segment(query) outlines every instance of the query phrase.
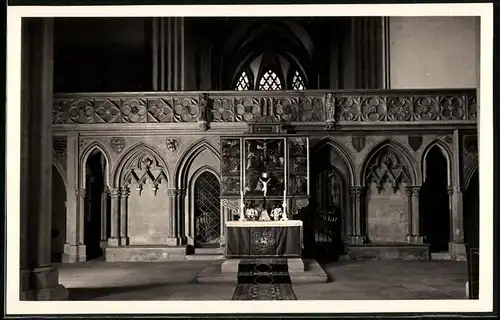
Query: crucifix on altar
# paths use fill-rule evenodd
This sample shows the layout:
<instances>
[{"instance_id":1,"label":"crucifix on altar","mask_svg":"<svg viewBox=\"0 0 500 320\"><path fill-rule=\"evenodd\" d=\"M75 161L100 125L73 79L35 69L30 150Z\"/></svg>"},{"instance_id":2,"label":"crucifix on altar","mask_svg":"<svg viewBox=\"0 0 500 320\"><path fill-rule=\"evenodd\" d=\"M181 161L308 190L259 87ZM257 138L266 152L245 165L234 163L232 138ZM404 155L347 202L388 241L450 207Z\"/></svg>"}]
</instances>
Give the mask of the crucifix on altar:
<instances>
[{"instance_id":1,"label":"crucifix on altar","mask_svg":"<svg viewBox=\"0 0 500 320\"><path fill-rule=\"evenodd\" d=\"M221 197L226 203L230 203L232 212L235 218L225 223L226 246L225 251L225 259L267 258L275 258L300 259L302 254L303 239L302 228L303 224L299 214L301 209L308 205L309 191L309 141L307 137L287 137L283 135L269 136L256 135L240 137L224 137L221 142L222 148L221 168L223 183L222 193Z\"/></svg>"}]
</instances>

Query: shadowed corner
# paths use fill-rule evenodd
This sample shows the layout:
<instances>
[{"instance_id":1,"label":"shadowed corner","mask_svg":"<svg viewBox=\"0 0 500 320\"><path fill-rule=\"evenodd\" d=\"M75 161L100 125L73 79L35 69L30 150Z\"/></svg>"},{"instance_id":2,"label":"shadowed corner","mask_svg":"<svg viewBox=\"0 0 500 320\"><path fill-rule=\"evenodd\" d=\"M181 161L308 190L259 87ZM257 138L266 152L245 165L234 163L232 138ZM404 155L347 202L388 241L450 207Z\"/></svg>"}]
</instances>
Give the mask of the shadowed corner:
<instances>
[{"instance_id":1,"label":"shadowed corner","mask_svg":"<svg viewBox=\"0 0 500 320\"><path fill-rule=\"evenodd\" d=\"M170 286L173 284L170 282L168 283L156 283L144 284L121 286L116 286L93 288L68 288L69 294L69 300L76 301L85 301L97 299L101 300L103 298L115 295L119 295L123 294L134 293L134 297L128 300L141 300L140 293L151 290ZM151 295L145 295L142 300L151 300ZM166 291L162 291L162 296L168 295L168 290L164 290Z\"/></svg>"}]
</instances>

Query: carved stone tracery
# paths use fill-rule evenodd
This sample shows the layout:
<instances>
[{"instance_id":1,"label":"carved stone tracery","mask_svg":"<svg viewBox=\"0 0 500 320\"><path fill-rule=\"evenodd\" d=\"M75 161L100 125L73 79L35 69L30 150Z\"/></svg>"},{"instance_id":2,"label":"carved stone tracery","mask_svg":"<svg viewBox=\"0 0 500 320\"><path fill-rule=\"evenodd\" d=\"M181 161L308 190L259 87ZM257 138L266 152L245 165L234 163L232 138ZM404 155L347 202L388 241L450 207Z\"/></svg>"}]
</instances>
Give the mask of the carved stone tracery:
<instances>
[{"instance_id":1,"label":"carved stone tracery","mask_svg":"<svg viewBox=\"0 0 500 320\"><path fill-rule=\"evenodd\" d=\"M367 170L365 178L367 182L371 182L376 184L379 193L383 189L384 183L389 182L395 193L400 187L401 183L406 182L404 183L412 182L408 173L408 169L397 155L389 147L385 147L377 156Z\"/></svg>"},{"instance_id":2,"label":"carved stone tracery","mask_svg":"<svg viewBox=\"0 0 500 320\"><path fill-rule=\"evenodd\" d=\"M137 184L137 189L141 195L144 185L148 184L152 185L152 189L155 196L160 184L167 181L167 175L165 169L157 157L151 153L146 151L143 151L130 162L123 172L124 172L121 182L121 188L127 188L131 184Z\"/></svg>"}]
</instances>

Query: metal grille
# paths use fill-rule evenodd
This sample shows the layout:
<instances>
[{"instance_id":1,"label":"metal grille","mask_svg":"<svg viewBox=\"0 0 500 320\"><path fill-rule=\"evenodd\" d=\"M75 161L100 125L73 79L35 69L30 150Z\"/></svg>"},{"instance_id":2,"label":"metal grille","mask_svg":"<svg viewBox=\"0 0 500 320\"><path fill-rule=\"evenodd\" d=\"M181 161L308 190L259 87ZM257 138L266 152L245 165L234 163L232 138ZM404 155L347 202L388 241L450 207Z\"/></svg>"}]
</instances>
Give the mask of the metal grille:
<instances>
[{"instance_id":1,"label":"metal grille","mask_svg":"<svg viewBox=\"0 0 500 320\"><path fill-rule=\"evenodd\" d=\"M303 79L298 71L295 71L294 78L293 76L292 82L292 86L293 90L305 90L305 84L303 80Z\"/></svg>"},{"instance_id":2,"label":"metal grille","mask_svg":"<svg viewBox=\"0 0 500 320\"><path fill-rule=\"evenodd\" d=\"M246 71L243 71L236 85L236 90L241 91L250 90L250 82L247 74Z\"/></svg>"},{"instance_id":3,"label":"metal grille","mask_svg":"<svg viewBox=\"0 0 500 320\"><path fill-rule=\"evenodd\" d=\"M203 172L196 180L194 194L195 192L195 210L196 216L195 220L196 238L197 243L199 244L220 243L220 203L219 199L220 193L220 184L216 177L211 172Z\"/></svg>"},{"instance_id":4,"label":"metal grille","mask_svg":"<svg viewBox=\"0 0 500 320\"><path fill-rule=\"evenodd\" d=\"M337 225L340 221L338 219L339 211L342 207L342 181L336 172L326 171L319 174L317 181L317 189L319 192L317 196L318 212L318 216L316 222L316 226L315 241L317 245L330 245L336 238L338 230Z\"/></svg>"},{"instance_id":5,"label":"metal grille","mask_svg":"<svg viewBox=\"0 0 500 320\"><path fill-rule=\"evenodd\" d=\"M259 85L259 90L281 90L282 86L281 81L276 73L271 70L269 70L264 74L260 80Z\"/></svg>"}]
</instances>

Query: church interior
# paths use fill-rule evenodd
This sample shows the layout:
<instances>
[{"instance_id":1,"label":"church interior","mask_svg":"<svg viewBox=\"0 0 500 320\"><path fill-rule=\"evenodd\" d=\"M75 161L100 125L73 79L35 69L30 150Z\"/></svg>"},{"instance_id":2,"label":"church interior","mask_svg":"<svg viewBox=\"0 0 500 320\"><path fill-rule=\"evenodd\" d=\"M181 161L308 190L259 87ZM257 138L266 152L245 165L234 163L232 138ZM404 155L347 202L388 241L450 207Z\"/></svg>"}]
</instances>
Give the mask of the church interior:
<instances>
[{"instance_id":1,"label":"church interior","mask_svg":"<svg viewBox=\"0 0 500 320\"><path fill-rule=\"evenodd\" d=\"M219 299L337 299L390 297L464 298L467 248L479 248L478 113L479 94L479 25L476 17L268 17L42 18L24 18L22 27L21 234L21 300L110 299L112 285L123 277L139 279L124 293L115 293L117 299L195 299ZM416 281L401 291L350 291L348 279L361 282L391 274L398 281ZM194 283L172 291L176 277ZM414 289L424 284L433 297ZM142 296L141 284L156 293Z\"/></svg>"}]
</instances>

